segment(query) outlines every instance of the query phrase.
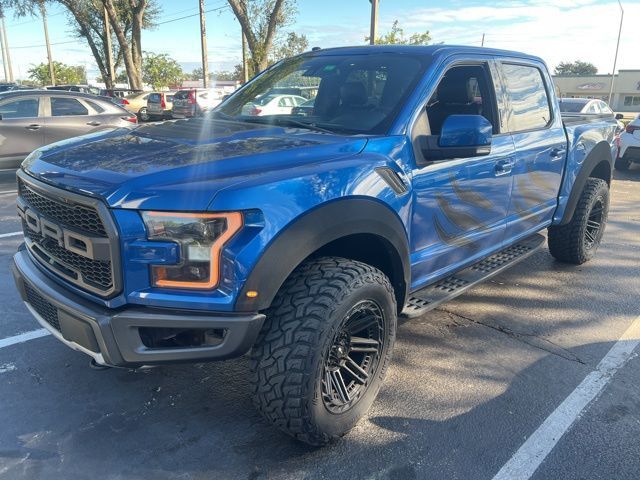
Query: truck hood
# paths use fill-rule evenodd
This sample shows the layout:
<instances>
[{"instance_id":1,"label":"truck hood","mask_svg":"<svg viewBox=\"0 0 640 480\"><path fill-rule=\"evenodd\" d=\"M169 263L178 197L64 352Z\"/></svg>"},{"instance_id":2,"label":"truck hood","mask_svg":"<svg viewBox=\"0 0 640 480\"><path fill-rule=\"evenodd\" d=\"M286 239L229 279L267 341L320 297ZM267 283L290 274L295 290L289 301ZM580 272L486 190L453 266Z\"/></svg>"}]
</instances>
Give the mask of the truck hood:
<instances>
[{"instance_id":1,"label":"truck hood","mask_svg":"<svg viewBox=\"0 0 640 480\"><path fill-rule=\"evenodd\" d=\"M111 207L122 208L173 210L205 210L219 190L252 176L263 175L270 171L295 167L319 161L325 162L353 155L361 151L367 143L366 138L317 133L306 129L286 128L249 123L207 119L192 119L143 126L133 129L116 129L75 138L47 146L36 151L23 162L22 167L29 174L47 183L69 190L103 198Z\"/></svg>"}]
</instances>

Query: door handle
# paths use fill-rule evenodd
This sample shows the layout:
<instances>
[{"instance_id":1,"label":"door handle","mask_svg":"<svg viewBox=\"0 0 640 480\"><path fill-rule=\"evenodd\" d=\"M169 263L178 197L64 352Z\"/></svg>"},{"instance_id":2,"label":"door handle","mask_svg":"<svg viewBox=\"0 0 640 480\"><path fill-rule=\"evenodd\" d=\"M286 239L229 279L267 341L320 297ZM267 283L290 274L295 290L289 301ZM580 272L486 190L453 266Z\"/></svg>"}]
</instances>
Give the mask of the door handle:
<instances>
[{"instance_id":1,"label":"door handle","mask_svg":"<svg viewBox=\"0 0 640 480\"><path fill-rule=\"evenodd\" d=\"M85 123L90 126L97 126L101 125L101 122L96 121L93 121Z\"/></svg>"},{"instance_id":2,"label":"door handle","mask_svg":"<svg viewBox=\"0 0 640 480\"><path fill-rule=\"evenodd\" d=\"M29 130L36 131L34 130L39 130L41 127L41 125L37 124L31 124L25 127L25 128Z\"/></svg>"},{"instance_id":3,"label":"door handle","mask_svg":"<svg viewBox=\"0 0 640 480\"><path fill-rule=\"evenodd\" d=\"M550 152L550 157L552 161L560 160L564 158L566 151L564 148L553 148Z\"/></svg>"},{"instance_id":4,"label":"door handle","mask_svg":"<svg viewBox=\"0 0 640 480\"><path fill-rule=\"evenodd\" d=\"M510 159L502 160L496 162L494 169L495 176L501 176L508 175L512 171L514 164L514 160Z\"/></svg>"}]
</instances>

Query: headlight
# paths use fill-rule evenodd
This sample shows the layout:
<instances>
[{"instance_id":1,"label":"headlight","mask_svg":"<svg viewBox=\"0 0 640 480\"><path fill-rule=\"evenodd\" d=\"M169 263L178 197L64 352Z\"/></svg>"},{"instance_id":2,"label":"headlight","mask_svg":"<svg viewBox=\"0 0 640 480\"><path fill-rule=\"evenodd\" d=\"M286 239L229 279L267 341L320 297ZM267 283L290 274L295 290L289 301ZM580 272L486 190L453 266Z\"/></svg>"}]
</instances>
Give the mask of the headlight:
<instances>
[{"instance_id":1,"label":"headlight","mask_svg":"<svg viewBox=\"0 0 640 480\"><path fill-rule=\"evenodd\" d=\"M239 212L221 213L192 213L158 212L149 211L141 213L148 232L149 240L173 241L180 245L180 264L168 266L151 266L152 285L160 287L200 289L211 289L218 285L220 274L220 261L222 249L227 242L242 228L243 218Z\"/></svg>"}]
</instances>

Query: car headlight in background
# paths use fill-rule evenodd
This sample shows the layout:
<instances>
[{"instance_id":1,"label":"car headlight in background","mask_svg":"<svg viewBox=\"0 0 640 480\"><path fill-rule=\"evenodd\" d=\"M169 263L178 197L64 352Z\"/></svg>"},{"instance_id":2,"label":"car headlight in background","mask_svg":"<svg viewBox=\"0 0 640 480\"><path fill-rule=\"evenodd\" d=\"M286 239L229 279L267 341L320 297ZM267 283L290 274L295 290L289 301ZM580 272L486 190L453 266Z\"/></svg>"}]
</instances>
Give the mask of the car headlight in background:
<instances>
[{"instance_id":1,"label":"car headlight in background","mask_svg":"<svg viewBox=\"0 0 640 480\"><path fill-rule=\"evenodd\" d=\"M141 213L146 226L149 240L172 241L180 244L180 264L165 266L151 266L151 278L153 286L173 288L208 289L216 287L220 279L220 260L223 247L243 226L243 216L240 212L217 213L191 213L146 211Z\"/></svg>"}]
</instances>

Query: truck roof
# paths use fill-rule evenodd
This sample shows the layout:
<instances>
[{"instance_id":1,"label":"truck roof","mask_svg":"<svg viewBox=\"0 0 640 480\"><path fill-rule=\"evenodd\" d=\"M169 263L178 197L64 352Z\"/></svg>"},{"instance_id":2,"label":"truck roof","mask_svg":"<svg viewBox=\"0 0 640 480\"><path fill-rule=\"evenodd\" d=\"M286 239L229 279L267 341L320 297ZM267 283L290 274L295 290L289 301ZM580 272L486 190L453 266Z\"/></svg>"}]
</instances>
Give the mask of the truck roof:
<instances>
[{"instance_id":1,"label":"truck roof","mask_svg":"<svg viewBox=\"0 0 640 480\"><path fill-rule=\"evenodd\" d=\"M520 52L514 51L481 47L454 45L440 45L433 45L422 46L414 45L376 45L354 46L340 47L321 49L306 53L304 55L320 56L325 55L337 55L364 54L374 52L389 52L435 56L466 53L515 57L541 62L543 62L542 58Z\"/></svg>"}]
</instances>

